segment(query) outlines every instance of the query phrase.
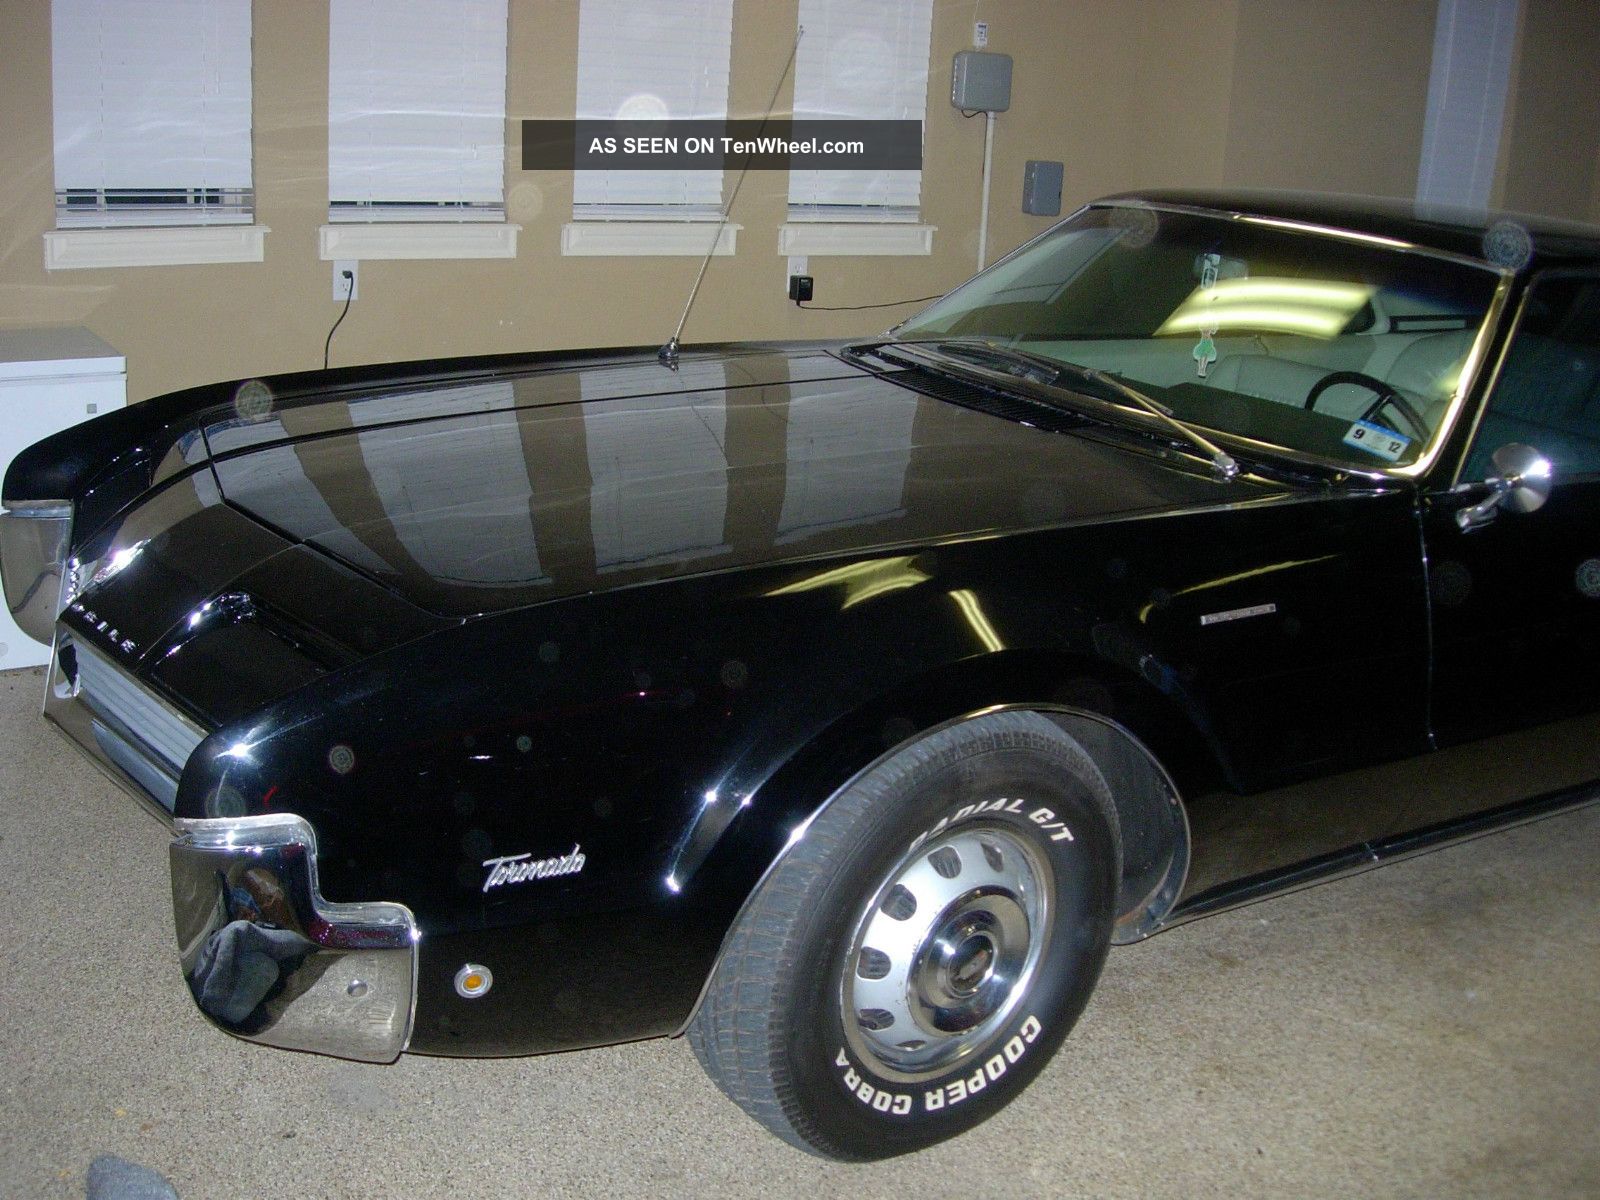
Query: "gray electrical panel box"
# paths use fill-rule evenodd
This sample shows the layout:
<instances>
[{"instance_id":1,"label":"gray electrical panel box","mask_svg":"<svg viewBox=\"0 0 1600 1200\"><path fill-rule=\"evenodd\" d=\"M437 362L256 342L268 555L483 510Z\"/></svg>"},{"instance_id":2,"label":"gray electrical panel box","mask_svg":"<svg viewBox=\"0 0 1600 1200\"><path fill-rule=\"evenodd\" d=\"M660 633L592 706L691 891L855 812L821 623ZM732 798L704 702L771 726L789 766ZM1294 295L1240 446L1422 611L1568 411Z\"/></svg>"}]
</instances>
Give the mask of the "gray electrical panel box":
<instances>
[{"instance_id":1,"label":"gray electrical panel box","mask_svg":"<svg viewBox=\"0 0 1600 1200\"><path fill-rule=\"evenodd\" d=\"M1025 167L1022 210L1025 214L1054 216L1060 214L1064 171L1063 163L1059 161L1037 160L1027 160Z\"/></svg>"},{"instance_id":2,"label":"gray electrical panel box","mask_svg":"<svg viewBox=\"0 0 1600 1200\"><path fill-rule=\"evenodd\" d=\"M954 54L951 105L965 111L1004 112L1010 104L1013 60L1010 55L969 50Z\"/></svg>"}]
</instances>

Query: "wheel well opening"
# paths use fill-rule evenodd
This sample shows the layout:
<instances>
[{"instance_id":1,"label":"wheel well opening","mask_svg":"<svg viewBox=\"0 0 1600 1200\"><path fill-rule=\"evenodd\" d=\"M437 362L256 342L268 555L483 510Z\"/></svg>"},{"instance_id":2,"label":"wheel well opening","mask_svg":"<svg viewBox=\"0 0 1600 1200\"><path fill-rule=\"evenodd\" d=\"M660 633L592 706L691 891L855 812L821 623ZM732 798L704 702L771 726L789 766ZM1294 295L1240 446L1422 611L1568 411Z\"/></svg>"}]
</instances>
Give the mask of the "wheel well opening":
<instances>
[{"instance_id":1,"label":"wheel well opening","mask_svg":"<svg viewBox=\"0 0 1600 1200\"><path fill-rule=\"evenodd\" d=\"M1121 834L1122 865L1113 941L1119 945L1140 940L1157 931L1181 894L1189 863L1189 832L1186 814L1176 786L1156 758L1132 733L1106 718L1090 712L1058 708L1034 708L1074 741L1099 768L1115 803Z\"/></svg>"},{"instance_id":2,"label":"wheel well opening","mask_svg":"<svg viewBox=\"0 0 1600 1200\"><path fill-rule=\"evenodd\" d=\"M1218 773L1220 765L1185 715L1141 680L1100 664L1073 658L1004 653L925 675L841 718L782 764L758 786L756 807L767 819L736 824L716 848L710 873L719 880L732 914L789 847L784 835L803 826L870 764L945 726L993 710L1031 711L1050 719L1096 763L1111 790L1123 839L1123 868L1114 941L1134 942L1155 932L1180 897L1190 862L1189 824L1175 777L1194 787Z\"/></svg>"}]
</instances>

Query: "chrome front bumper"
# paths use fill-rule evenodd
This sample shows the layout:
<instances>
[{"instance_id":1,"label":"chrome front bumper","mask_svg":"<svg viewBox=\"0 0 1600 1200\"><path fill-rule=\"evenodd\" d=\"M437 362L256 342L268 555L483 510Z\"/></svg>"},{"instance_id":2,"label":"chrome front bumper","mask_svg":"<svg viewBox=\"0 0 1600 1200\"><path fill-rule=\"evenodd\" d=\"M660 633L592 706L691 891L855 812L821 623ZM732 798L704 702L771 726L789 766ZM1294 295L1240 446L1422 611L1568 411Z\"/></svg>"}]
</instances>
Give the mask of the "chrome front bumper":
<instances>
[{"instance_id":1,"label":"chrome front bumper","mask_svg":"<svg viewBox=\"0 0 1600 1200\"><path fill-rule=\"evenodd\" d=\"M67 558L73 510L68 500L13 501L0 516L0 567L7 607L18 627L30 637L49 645L54 622L60 607L64 566Z\"/></svg>"},{"instance_id":2,"label":"chrome front bumper","mask_svg":"<svg viewBox=\"0 0 1600 1200\"><path fill-rule=\"evenodd\" d=\"M316 837L310 824L292 812L233 818L171 820L180 776L191 753L209 732L181 714L105 655L83 644L74 647L75 670L62 661L72 637L63 626L56 631L43 715L108 776L173 829L170 858L174 921L183 975L198 1006L221 1029L252 1041L362 1061L392 1062L408 1047L415 1017L418 931L411 910L397 902L330 903L318 891ZM16 556L8 551L7 585L14 584Z\"/></svg>"},{"instance_id":3,"label":"chrome front bumper","mask_svg":"<svg viewBox=\"0 0 1600 1200\"><path fill-rule=\"evenodd\" d=\"M291 813L249 817L176 821L170 855L175 924L184 977L198 1006L220 1028L244 1038L276 1046L371 1062L392 1062L409 1044L414 1016L418 932L410 909L395 903L336 904L325 901L318 892L315 835L309 824Z\"/></svg>"}]
</instances>

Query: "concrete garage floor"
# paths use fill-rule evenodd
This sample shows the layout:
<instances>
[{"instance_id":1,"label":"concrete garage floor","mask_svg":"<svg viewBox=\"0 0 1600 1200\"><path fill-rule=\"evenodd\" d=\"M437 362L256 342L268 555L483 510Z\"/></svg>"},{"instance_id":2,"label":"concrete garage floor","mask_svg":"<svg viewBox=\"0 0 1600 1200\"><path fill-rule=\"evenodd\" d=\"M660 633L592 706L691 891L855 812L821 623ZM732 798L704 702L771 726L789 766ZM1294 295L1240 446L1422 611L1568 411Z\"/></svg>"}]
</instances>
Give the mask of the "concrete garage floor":
<instances>
[{"instance_id":1,"label":"concrete garage floor","mask_svg":"<svg viewBox=\"0 0 1600 1200\"><path fill-rule=\"evenodd\" d=\"M542 1058L477 1062L410 1057L383 1068L256 1047L215 1032L196 1014L173 966L164 832L37 720L38 672L0 674L0 1195L81 1198L89 1161L108 1152L164 1172L184 1198L598 1195L993 1197L1600 1197L1600 808L1591 808L1179 929L1112 955L1103 983L1072 1040L1021 1103L966 1137L914 1157L868 1167L826 1165L773 1140L719 1096L682 1042L660 1041Z\"/></svg>"}]
</instances>

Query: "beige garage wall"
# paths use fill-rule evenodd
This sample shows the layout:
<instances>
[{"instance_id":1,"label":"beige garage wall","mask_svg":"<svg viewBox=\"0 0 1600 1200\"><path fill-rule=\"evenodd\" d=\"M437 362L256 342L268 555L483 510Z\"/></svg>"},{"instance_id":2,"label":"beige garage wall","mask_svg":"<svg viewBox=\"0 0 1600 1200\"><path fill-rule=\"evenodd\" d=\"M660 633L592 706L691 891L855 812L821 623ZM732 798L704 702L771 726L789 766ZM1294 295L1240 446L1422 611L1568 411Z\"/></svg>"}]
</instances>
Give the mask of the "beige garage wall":
<instances>
[{"instance_id":1,"label":"beige garage wall","mask_svg":"<svg viewBox=\"0 0 1600 1200\"><path fill-rule=\"evenodd\" d=\"M326 0L257 0L253 10L256 219L270 228L263 263L45 272L41 237L53 224L49 7L46 0L0 0L0 327L83 323L129 355L129 396L138 399L198 382L320 367L324 339L341 306L332 299L331 264L317 258L317 230L326 220ZM671 333L699 264L692 258L566 258L559 251L560 228L571 216L571 176L521 171L517 121L525 117L570 117L575 85L578 0L511 0L508 85L508 210L522 228L515 260L363 261L359 296L334 340L334 364L575 346L659 344ZM962 1L936 4L923 194L924 218L938 229L931 257L813 258L818 304L855 304L940 293L973 272L984 122L964 119L948 104L949 61L970 43L973 15L993 23L991 48L1015 54L1029 103L1019 115L1001 118L991 248L1003 252L1050 223L1018 211L1023 159L1074 154L1078 196L1120 185L1128 138L1127 81L1090 46L1116 41L1115 3L1081 5L1099 24L1088 47L1067 40L1062 15L1078 5ZM786 300L786 261L776 250L787 198L785 174L751 173L732 218L741 226L736 257L714 259L684 341L833 337L879 331L914 308L858 313L801 312ZM759 117L788 58L796 20L796 0L735 0L731 110ZM1065 92L1078 96L1069 115L1048 98ZM1072 61L1081 52L1094 68L1082 73ZM792 97L792 80L780 94L780 112Z\"/></svg>"},{"instance_id":2,"label":"beige garage wall","mask_svg":"<svg viewBox=\"0 0 1600 1200\"><path fill-rule=\"evenodd\" d=\"M1297 187L1384 195L1414 195L1422 143L1437 10L1436 0L1241 0L1225 172L1228 182L1246 186Z\"/></svg>"},{"instance_id":3,"label":"beige garage wall","mask_svg":"<svg viewBox=\"0 0 1600 1200\"><path fill-rule=\"evenodd\" d=\"M931 257L812 258L818 304L853 304L938 293L970 274L975 264L984 121L964 119L948 105L949 60L969 43L974 18L991 23L990 48L1015 57L1014 107L996 120L991 258L1051 224L1020 212L1021 177L1029 157L1064 161L1066 209L1102 193L1142 186L1270 185L1410 195L1414 188L1431 52L1434 0L936 0L923 190L925 220L939 228ZM41 236L54 225L48 0L0 0L0 328L83 323L129 355L131 399L208 381L317 367L339 304L332 299L331 266L317 257L317 229L326 219L326 0L256 0L253 32L257 220L270 227L264 263L45 272ZM334 343L335 364L575 346L658 344L670 334L699 263L689 258L562 258L559 233L572 208L569 177L519 171L518 120L572 115L578 0L510 0L508 209L522 228L515 260L363 262L359 296ZM733 217L742 227L736 257L714 259L685 341L870 335L910 311L803 313L788 303L776 232L785 215L785 175L752 172ZM1600 196L1600 113L1562 101L1543 68L1516 83L1515 126L1531 140L1526 171L1512 163L1510 196L1584 216ZM759 116L789 53L798 0L735 0L731 109ZM1587 67L1600 40L1587 0L1570 0L1588 56L1574 59L1565 17L1529 22L1537 54ZM1557 157L1531 147L1533 138L1583 150Z\"/></svg>"},{"instance_id":4,"label":"beige garage wall","mask_svg":"<svg viewBox=\"0 0 1600 1200\"><path fill-rule=\"evenodd\" d=\"M1600 222L1599 175L1600 155L1600 84L1595 75L1600 66L1600 4L1592 0L1528 0L1523 13L1516 66L1510 94L1497 201L1509 209L1557 214Z\"/></svg>"}]
</instances>

